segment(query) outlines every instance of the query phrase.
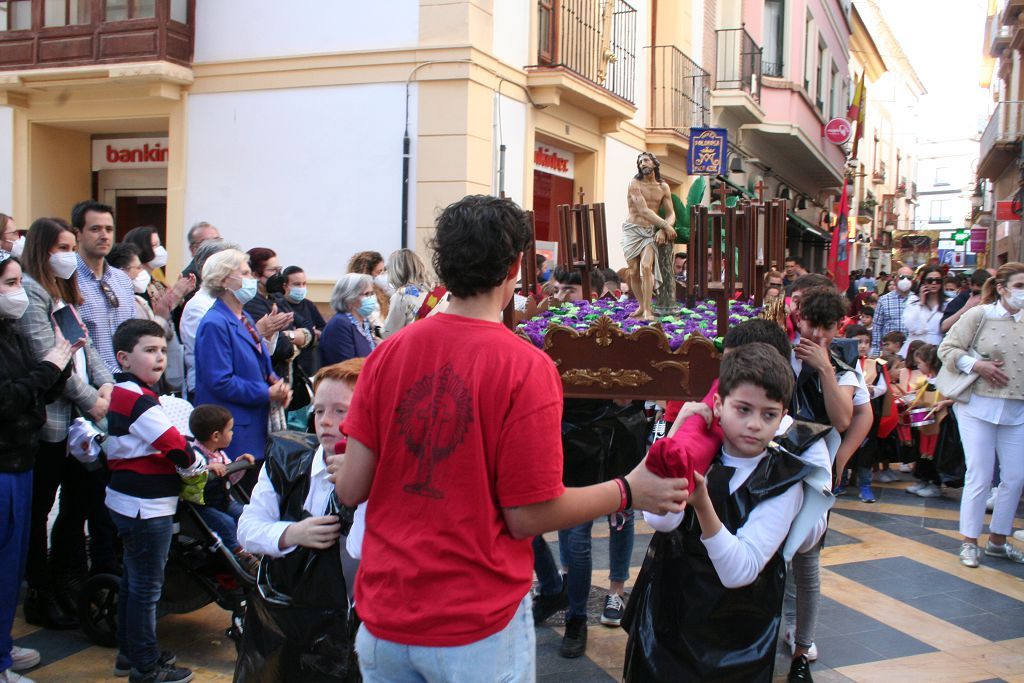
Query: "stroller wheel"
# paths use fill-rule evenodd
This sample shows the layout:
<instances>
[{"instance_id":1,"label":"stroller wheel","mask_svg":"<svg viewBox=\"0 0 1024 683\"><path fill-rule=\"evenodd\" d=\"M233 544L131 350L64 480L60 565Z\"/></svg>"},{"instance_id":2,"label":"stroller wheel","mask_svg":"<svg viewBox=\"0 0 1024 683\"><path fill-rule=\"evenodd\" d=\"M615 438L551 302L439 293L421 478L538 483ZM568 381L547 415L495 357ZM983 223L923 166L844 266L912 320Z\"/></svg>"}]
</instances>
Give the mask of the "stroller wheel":
<instances>
[{"instance_id":1,"label":"stroller wheel","mask_svg":"<svg viewBox=\"0 0 1024 683\"><path fill-rule=\"evenodd\" d=\"M118 592L121 578L112 574L98 574L88 579L82 588L78 603L78 614L81 628L90 640L100 646L116 647L116 625Z\"/></svg>"}]
</instances>

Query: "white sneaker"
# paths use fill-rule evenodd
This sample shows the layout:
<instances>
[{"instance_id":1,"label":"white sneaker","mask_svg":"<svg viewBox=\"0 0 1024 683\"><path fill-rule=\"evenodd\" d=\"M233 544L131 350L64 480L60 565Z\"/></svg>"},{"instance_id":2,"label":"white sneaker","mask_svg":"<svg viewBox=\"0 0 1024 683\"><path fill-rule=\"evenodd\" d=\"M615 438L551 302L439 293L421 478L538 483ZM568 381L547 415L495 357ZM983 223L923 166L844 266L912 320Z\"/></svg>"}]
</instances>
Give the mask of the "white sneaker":
<instances>
[{"instance_id":1,"label":"white sneaker","mask_svg":"<svg viewBox=\"0 0 1024 683\"><path fill-rule=\"evenodd\" d=\"M1014 547L1008 541L1001 545L995 545L990 540L987 544L984 552L988 556L1003 558L1019 564L1024 564L1024 551Z\"/></svg>"},{"instance_id":2,"label":"white sneaker","mask_svg":"<svg viewBox=\"0 0 1024 683\"><path fill-rule=\"evenodd\" d=\"M925 482L917 481L905 489L905 492L909 494L916 494L926 486Z\"/></svg>"},{"instance_id":3,"label":"white sneaker","mask_svg":"<svg viewBox=\"0 0 1024 683\"><path fill-rule=\"evenodd\" d=\"M32 649L13 646L10 654L12 661L10 668L13 671L23 671L36 666L40 663L41 659L39 651Z\"/></svg>"},{"instance_id":4,"label":"white sneaker","mask_svg":"<svg viewBox=\"0 0 1024 683\"><path fill-rule=\"evenodd\" d=\"M975 544L965 542L962 545L959 555L961 563L965 566L971 568L977 568L979 564L980 551L979 547Z\"/></svg>"},{"instance_id":5,"label":"white sneaker","mask_svg":"<svg viewBox=\"0 0 1024 683\"><path fill-rule=\"evenodd\" d=\"M8 670L0 672L0 683L34 683L34 681L15 672L9 669Z\"/></svg>"},{"instance_id":6,"label":"white sneaker","mask_svg":"<svg viewBox=\"0 0 1024 683\"><path fill-rule=\"evenodd\" d=\"M911 473L913 470L912 464L900 463L898 467L899 471L905 473Z\"/></svg>"},{"instance_id":7,"label":"white sneaker","mask_svg":"<svg viewBox=\"0 0 1024 683\"><path fill-rule=\"evenodd\" d=\"M885 483L889 483L897 480L899 478L890 470L883 470L876 473L874 477L876 482Z\"/></svg>"},{"instance_id":8,"label":"white sneaker","mask_svg":"<svg viewBox=\"0 0 1024 683\"><path fill-rule=\"evenodd\" d=\"M934 484L928 484L917 491L915 495L925 498L934 498L942 496L942 492L940 487Z\"/></svg>"},{"instance_id":9,"label":"white sneaker","mask_svg":"<svg viewBox=\"0 0 1024 683\"><path fill-rule=\"evenodd\" d=\"M784 642L790 649L791 655L795 653L796 646L795 641L795 625L788 625L784 632ZM816 661L818 658L818 652L816 646L816 644L812 643L806 654L808 661Z\"/></svg>"},{"instance_id":10,"label":"white sneaker","mask_svg":"<svg viewBox=\"0 0 1024 683\"><path fill-rule=\"evenodd\" d=\"M1012 537L1017 541L1024 542L1024 530L1019 530L1014 532Z\"/></svg>"}]
</instances>

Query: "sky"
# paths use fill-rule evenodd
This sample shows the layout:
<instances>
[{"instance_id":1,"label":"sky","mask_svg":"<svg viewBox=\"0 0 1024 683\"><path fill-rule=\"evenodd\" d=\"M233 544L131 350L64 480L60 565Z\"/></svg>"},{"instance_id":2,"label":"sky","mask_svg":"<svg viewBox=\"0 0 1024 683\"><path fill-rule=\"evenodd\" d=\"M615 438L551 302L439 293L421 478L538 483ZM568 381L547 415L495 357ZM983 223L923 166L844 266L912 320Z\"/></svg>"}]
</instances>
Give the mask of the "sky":
<instances>
[{"instance_id":1,"label":"sky","mask_svg":"<svg viewBox=\"0 0 1024 683\"><path fill-rule=\"evenodd\" d=\"M918 108L919 140L945 139L976 136L988 119L987 94L979 85L985 23L988 6L987 0L877 0L879 8L904 50L927 92Z\"/></svg>"}]
</instances>

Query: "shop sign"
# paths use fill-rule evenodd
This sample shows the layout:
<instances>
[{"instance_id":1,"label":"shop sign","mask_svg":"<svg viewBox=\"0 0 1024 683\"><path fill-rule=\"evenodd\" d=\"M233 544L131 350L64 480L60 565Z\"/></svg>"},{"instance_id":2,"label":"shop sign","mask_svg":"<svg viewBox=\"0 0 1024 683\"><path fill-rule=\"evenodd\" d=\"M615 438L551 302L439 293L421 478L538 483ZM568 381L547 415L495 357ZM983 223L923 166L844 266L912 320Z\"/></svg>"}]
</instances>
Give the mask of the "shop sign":
<instances>
[{"instance_id":1,"label":"shop sign","mask_svg":"<svg viewBox=\"0 0 1024 683\"><path fill-rule=\"evenodd\" d=\"M1021 216L1020 211L1014 211L1013 206L1014 201L996 201L996 220L1001 221L1020 220Z\"/></svg>"},{"instance_id":2,"label":"shop sign","mask_svg":"<svg viewBox=\"0 0 1024 683\"><path fill-rule=\"evenodd\" d=\"M92 140L92 170L166 168L168 164L169 152L168 139L164 137L152 138L98 139Z\"/></svg>"},{"instance_id":3,"label":"shop sign","mask_svg":"<svg viewBox=\"0 0 1024 683\"><path fill-rule=\"evenodd\" d=\"M704 175L711 176L724 175L728 149L727 138L727 130L720 128L690 128L690 146L687 161L687 174L692 175Z\"/></svg>"},{"instance_id":4,"label":"shop sign","mask_svg":"<svg viewBox=\"0 0 1024 683\"><path fill-rule=\"evenodd\" d=\"M970 244L969 248L972 253L985 253L987 249L988 229L983 227L972 227L970 231Z\"/></svg>"},{"instance_id":5,"label":"shop sign","mask_svg":"<svg viewBox=\"0 0 1024 683\"><path fill-rule=\"evenodd\" d=\"M838 145L846 143L850 138L852 134L852 128L848 120L842 117L830 119L824 128L825 137L828 141Z\"/></svg>"},{"instance_id":6,"label":"shop sign","mask_svg":"<svg viewBox=\"0 0 1024 683\"><path fill-rule=\"evenodd\" d=\"M562 150L543 143L537 143L535 147L534 160L534 170L569 179L574 179L574 153Z\"/></svg>"}]
</instances>

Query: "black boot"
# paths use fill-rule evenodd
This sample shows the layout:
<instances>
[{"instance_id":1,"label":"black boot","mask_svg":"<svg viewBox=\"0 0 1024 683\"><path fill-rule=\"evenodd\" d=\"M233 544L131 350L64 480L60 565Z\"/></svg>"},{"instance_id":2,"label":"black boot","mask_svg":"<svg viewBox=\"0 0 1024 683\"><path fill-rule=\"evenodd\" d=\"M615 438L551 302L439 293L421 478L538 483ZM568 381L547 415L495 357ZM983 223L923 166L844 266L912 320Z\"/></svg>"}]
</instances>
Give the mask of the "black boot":
<instances>
[{"instance_id":1,"label":"black boot","mask_svg":"<svg viewBox=\"0 0 1024 683\"><path fill-rule=\"evenodd\" d=\"M68 615L60 607L50 591L38 589L29 589L23 604L25 619L28 623L53 630L63 630L76 629L80 626L77 618Z\"/></svg>"}]
</instances>

